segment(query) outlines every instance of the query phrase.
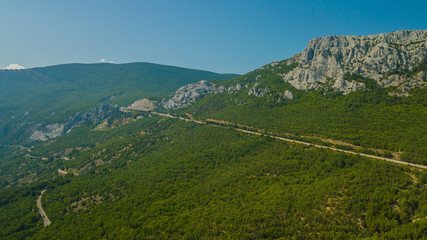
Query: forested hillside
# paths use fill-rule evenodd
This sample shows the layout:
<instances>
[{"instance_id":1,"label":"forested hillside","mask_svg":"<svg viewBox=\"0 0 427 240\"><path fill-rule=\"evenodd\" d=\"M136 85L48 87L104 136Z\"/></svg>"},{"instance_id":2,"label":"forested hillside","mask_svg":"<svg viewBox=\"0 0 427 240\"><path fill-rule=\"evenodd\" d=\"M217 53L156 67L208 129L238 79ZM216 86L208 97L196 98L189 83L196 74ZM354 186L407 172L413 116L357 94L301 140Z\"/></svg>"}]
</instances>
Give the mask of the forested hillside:
<instances>
[{"instance_id":1,"label":"forested hillside","mask_svg":"<svg viewBox=\"0 0 427 240\"><path fill-rule=\"evenodd\" d=\"M425 216L426 196L425 185L427 178L425 171L407 168L380 161L282 142L265 137L255 137L226 128L188 123L176 120L147 116L131 124L133 131L111 139L86 151L74 155L74 160L65 163L60 168L69 172L83 168L88 171L75 176L71 173L19 189L2 191L1 223L3 229L1 237L8 239L29 237L33 239L60 239L173 238L195 239L230 238L236 239L293 237L304 239L357 238L381 236L393 239L425 237L426 223ZM41 218L36 214L35 199L43 188L48 189L43 196L43 204L52 224L43 229Z\"/></svg>"},{"instance_id":2,"label":"forested hillside","mask_svg":"<svg viewBox=\"0 0 427 240\"><path fill-rule=\"evenodd\" d=\"M389 95L396 88L383 88L372 82L374 80L355 75L346 77L372 83L367 89L345 94L328 89L310 90L300 90L283 81L282 76L292 70L295 66L286 61L267 65L259 69L231 80L216 82L218 87L223 86L228 87L240 84L243 89L233 92L226 91L221 93L217 92L208 95L193 105L172 111L184 117L190 114L195 118L201 120L212 118L250 126L284 136L304 137L312 137L337 140L356 145L349 149L365 148L366 152L375 152L377 148L382 155L392 157L392 153L400 159L411 162L427 164L427 130L425 126L427 122L427 89L418 88L410 91L411 95L406 97ZM424 70L426 65L420 66L402 74L415 75ZM283 95L287 92L292 93L292 100Z\"/></svg>"}]
</instances>

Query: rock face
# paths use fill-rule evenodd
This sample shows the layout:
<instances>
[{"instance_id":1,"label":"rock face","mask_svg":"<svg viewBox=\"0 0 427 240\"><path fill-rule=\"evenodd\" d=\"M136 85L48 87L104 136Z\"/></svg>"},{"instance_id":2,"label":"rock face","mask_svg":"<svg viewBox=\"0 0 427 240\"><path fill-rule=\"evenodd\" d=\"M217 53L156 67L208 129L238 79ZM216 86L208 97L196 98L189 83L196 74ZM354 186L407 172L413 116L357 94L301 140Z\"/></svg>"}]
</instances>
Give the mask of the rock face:
<instances>
[{"instance_id":1,"label":"rock face","mask_svg":"<svg viewBox=\"0 0 427 240\"><path fill-rule=\"evenodd\" d=\"M219 86L221 87L216 88L215 93L224 93L227 89L227 88L223 86Z\"/></svg>"},{"instance_id":2,"label":"rock face","mask_svg":"<svg viewBox=\"0 0 427 240\"><path fill-rule=\"evenodd\" d=\"M298 63L298 66L288 73L281 76L284 80L298 89L317 89L325 85L329 85L334 89L346 93L365 88L365 84L358 82L345 80L344 76L348 74L355 74L360 75L366 78L374 79L379 85L384 87L391 86L398 86L402 89L408 89L416 87L425 87L426 83L425 72L415 78L398 79L397 74L392 74L393 71L410 70L422 63L427 57L427 30L405 30L394 32L375 35L361 36L332 36L317 38L310 41L307 47L304 51L288 60L288 64Z\"/></svg>"},{"instance_id":3,"label":"rock face","mask_svg":"<svg viewBox=\"0 0 427 240\"><path fill-rule=\"evenodd\" d=\"M181 87L168 99L163 99L160 104L160 105L166 109L174 109L184 107L189 105L195 102L199 99L208 94L215 91L215 84L209 82L205 80L201 80L201 81Z\"/></svg>"},{"instance_id":4,"label":"rock face","mask_svg":"<svg viewBox=\"0 0 427 240\"><path fill-rule=\"evenodd\" d=\"M253 95L257 97L264 97L266 93L270 91L270 87L269 89L268 87L264 89L260 88L257 88L258 84L257 82L253 87L249 89L248 94L249 95Z\"/></svg>"},{"instance_id":5,"label":"rock face","mask_svg":"<svg viewBox=\"0 0 427 240\"><path fill-rule=\"evenodd\" d=\"M35 128L29 138L30 141L45 141L51 138L52 138L63 135L65 131L64 130L65 124L57 123L53 123L55 124L46 124L48 125L40 124L36 124Z\"/></svg>"},{"instance_id":6,"label":"rock face","mask_svg":"<svg viewBox=\"0 0 427 240\"><path fill-rule=\"evenodd\" d=\"M69 132L82 125L88 123L98 123L115 113L119 111L119 107L116 105L107 104L103 104L84 113L80 112L74 116L67 119L62 123L56 123L50 124L40 123L35 125L30 131L29 141L45 141L51 138L57 137Z\"/></svg>"},{"instance_id":7,"label":"rock face","mask_svg":"<svg viewBox=\"0 0 427 240\"><path fill-rule=\"evenodd\" d=\"M294 97L293 93L291 91L287 90L286 90L284 94L284 98L283 96L284 99L292 100Z\"/></svg>"},{"instance_id":8,"label":"rock face","mask_svg":"<svg viewBox=\"0 0 427 240\"><path fill-rule=\"evenodd\" d=\"M69 118L69 120L65 125L64 130L67 132L71 131L80 126L87 123L98 123L115 113L119 112L119 108L117 105L107 104L102 104L92 109L87 112L82 113L82 112L77 113L74 117Z\"/></svg>"},{"instance_id":9,"label":"rock face","mask_svg":"<svg viewBox=\"0 0 427 240\"><path fill-rule=\"evenodd\" d=\"M229 94L232 94L236 92L241 90L242 88L243 87L239 84L235 85L237 86L232 86L227 89Z\"/></svg>"},{"instance_id":10,"label":"rock face","mask_svg":"<svg viewBox=\"0 0 427 240\"><path fill-rule=\"evenodd\" d=\"M150 111L154 110L156 103L155 101L152 101L148 99L141 99L136 101L126 108L131 109L132 109L144 111Z\"/></svg>"},{"instance_id":11,"label":"rock face","mask_svg":"<svg viewBox=\"0 0 427 240\"><path fill-rule=\"evenodd\" d=\"M189 105L197 101L210 93L219 94L226 92L230 94L236 93L242 89L242 85L238 84L229 87L221 86L217 87L212 83L205 80L198 81L200 82L187 85L178 89L175 93L168 98L164 99L160 102L160 107L163 107L165 109L175 109L184 107Z\"/></svg>"}]
</instances>

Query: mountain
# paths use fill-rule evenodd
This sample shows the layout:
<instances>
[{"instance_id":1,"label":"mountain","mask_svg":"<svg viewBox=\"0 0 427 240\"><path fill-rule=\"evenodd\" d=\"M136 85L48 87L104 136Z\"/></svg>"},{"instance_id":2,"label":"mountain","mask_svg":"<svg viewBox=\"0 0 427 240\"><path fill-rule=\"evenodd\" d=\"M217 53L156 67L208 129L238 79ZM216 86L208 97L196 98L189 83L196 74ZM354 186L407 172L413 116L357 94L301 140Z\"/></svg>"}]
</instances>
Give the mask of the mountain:
<instances>
[{"instance_id":1,"label":"mountain","mask_svg":"<svg viewBox=\"0 0 427 240\"><path fill-rule=\"evenodd\" d=\"M14 138L22 142L26 131L35 124L44 123L60 123L80 112L85 112L102 104L107 103L125 105L140 97L149 97L167 95L183 85L195 82L204 79L215 80L228 79L238 76L233 74L219 74L211 72L147 63L114 64L103 63L99 64L69 64L21 70L0 70L0 130L0 143L12 142ZM20 126L24 123L24 129Z\"/></svg>"},{"instance_id":2,"label":"mountain","mask_svg":"<svg viewBox=\"0 0 427 240\"><path fill-rule=\"evenodd\" d=\"M394 156L398 159L427 164L425 141L427 134L425 127L427 116L425 110L426 99L427 49L427 30L406 30L397 32L357 37L353 36L333 36L313 39L304 51L289 59L270 63L254 71L231 80L190 84L180 89L174 94L160 102L159 108L174 112L182 116L189 114L198 119L217 119L246 125L278 133L309 137L323 138L326 144L333 139L351 143L354 148L365 148L367 150ZM198 96L193 98L187 96Z\"/></svg>"},{"instance_id":3,"label":"mountain","mask_svg":"<svg viewBox=\"0 0 427 240\"><path fill-rule=\"evenodd\" d=\"M427 30L405 30L396 32L364 36L332 36L317 38L310 41L307 47L304 51L288 60L288 64L297 63L297 67L288 73L283 75L283 79L288 82L297 89L318 89L327 85L339 91L346 93L366 88L366 84L355 80L348 80L345 76L352 75L356 75L375 80L375 83L383 87L397 87L396 94L403 94L416 87L426 87L426 83L427 73L425 68L427 55ZM413 75L401 77L399 73L413 70L422 64L424 69L418 73Z\"/></svg>"},{"instance_id":4,"label":"mountain","mask_svg":"<svg viewBox=\"0 0 427 240\"><path fill-rule=\"evenodd\" d=\"M9 64L8 66L3 69L8 70L22 70L26 68L18 64Z\"/></svg>"},{"instance_id":5,"label":"mountain","mask_svg":"<svg viewBox=\"0 0 427 240\"><path fill-rule=\"evenodd\" d=\"M427 221L427 171L426 92L425 83L425 40L415 40L426 31L401 31L391 33L360 37L350 36L335 36L312 40L305 51L289 59L273 62L241 76L226 80L195 79L159 95L144 92L118 100L121 95L104 95L101 102L98 95L94 104L79 113L72 112L65 118L24 122L40 138L26 145L0 145L0 238L5 239L422 239L426 237ZM384 41L378 45L402 44L402 52L386 51L367 42L363 51L349 42L372 41ZM56 79L74 81L64 72L57 72ZM331 55L317 55L329 51ZM336 83L346 83L343 88ZM304 52L312 59L304 58ZM9 78L18 82L20 78Z\"/></svg>"},{"instance_id":6,"label":"mountain","mask_svg":"<svg viewBox=\"0 0 427 240\"><path fill-rule=\"evenodd\" d=\"M285 82L289 83L295 88L301 90L333 90L347 94L354 91L375 87L391 88L395 90L389 93L408 97L410 89L419 88L425 88L427 84L427 30L404 30L395 32L363 36L331 36L312 39L304 51L285 61L273 62L257 70L259 72L265 69L269 75L273 72L280 76ZM262 74L257 74L255 81L262 77ZM257 95L254 88L250 93Z\"/></svg>"}]
</instances>

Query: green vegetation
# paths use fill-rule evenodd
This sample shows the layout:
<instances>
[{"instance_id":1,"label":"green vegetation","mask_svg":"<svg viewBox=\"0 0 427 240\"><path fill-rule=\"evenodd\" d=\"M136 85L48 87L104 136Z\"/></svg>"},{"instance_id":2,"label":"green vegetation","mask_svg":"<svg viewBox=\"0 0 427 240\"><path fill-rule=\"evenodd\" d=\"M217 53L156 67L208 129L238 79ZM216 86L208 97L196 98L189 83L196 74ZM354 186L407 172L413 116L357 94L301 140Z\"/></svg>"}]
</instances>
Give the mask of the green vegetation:
<instances>
[{"instance_id":1,"label":"green vegetation","mask_svg":"<svg viewBox=\"0 0 427 240\"><path fill-rule=\"evenodd\" d=\"M360 82L365 84L365 88L369 90L375 89L379 87L376 81L373 79L366 78L360 75L356 74L348 74L344 76L344 79L349 81L353 81Z\"/></svg>"},{"instance_id":2,"label":"green vegetation","mask_svg":"<svg viewBox=\"0 0 427 240\"><path fill-rule=\"evenodd\" d=\"M83 152L109 140L121 136L126 136L134 134L139 134L139 132L135 132L135 128L141 128L157 124L158 119L154 118L148 118L148 116L143 114L134 114L128 113L114 116L111 118L129 118L144 117L145 121L136 121L125 125L119 128L114 128L107 131L93 131L94 125L85 126L78 128L74 131L53 140L45 142L35 143L32 149L20 146L4 146L0 147L0 181L0 187L12 187L18 185L22 186L37 180L38 181L45 180L51 176L45 173L56 173L58 169L71 160L76 158Z\"/></svg>"},{"instance_id":3,"label":"green vegetation","mask_svg":"<svg viewBox=\"0 0 427 240\"><path fill-rule=\"evenodd\" d=\"M409 97L388 96L389 89L379 88L372 79L367 79L357 75L346 75L347 79L367 83L367 90L354 92L347 95L321 90L308 92L293 88L289 83L285 83L278 74L261 74L264 68L225 82L224 85L235 84L239 81L249 86L232 95L226 93L210 95L190 107L177 110L175 114L184 115L189 112L197 119L213 118L250 126L283 135L290 134L297 136L312 136L343 141L367 149L371 148L394 152L403 152L400 157L404 161L427 164L427 151L425 143L427 142L427 114L426 110L427 100L427 89L414 89ZM248 95L248 90L258 82L257 88L267 88L271 90L263 97ZM295 98L291 100L285 100L281 94L287 89L293 92Z\"/></svg>"},{"instance_id":4,"label":"green vegetation","mask_svg":"<svg viewBox=\"0 0 427 240\"><path fill-rule=\"evenodd\" d=\"M2 213L0 226L6 226L2 237L12 239L18 236L33 239L147 239L207 239L218 238L239 239L258 238L265 239L288 238L303 239L358 238L387 236L391 239L397 239L401 236L420 238L424 236L426 227L426 192L424 188L427 178L425 171L414 170L380 161L297 145L289 144L266 137L255 137L226 128L191 123L155 117L138 120L133 127L133 131L113 138L80 153L75 158L64 165L64 169L88 168L86 172L77 176L70 174L44 182L48 191L44 194L43 205L52 223L48 228L41 228L41 217L35 224L31 208L16 205L15 199L25 199L30 203L31 197L35 208L35 200L43 185L37 184L15 190L4 190L1 196L7 196L0 209ZM20 228L15 228L14 222L29 222ZM11 219L16 210L22 212ZM105 163L96 165L101 160Z\"/></svg>"},{"instance_id":5,"label":"green vegetation","mask_svg":"<svg viewBox=\"0 0 427 240\"><path fill-rule=\"evenodd\" d=\"M297 63L293 63L289 64L286 60L275 62L264 66L254 71L248 73L244 75L231 79L227 81L212 81L220 85L223 85L229 87L237 84L246 85L250 85L256 82L260 82L257 80L261 80L265 84L270 84L269 87L275 87L275 91L279 91L283 90L283 82L281 79L280 75L288 73L298 65ZM289 84L286 86L290 86Z\"/></svg>"},{"instance_id":6,"label":"green vegetation","mask_svg":"<svg viewBox=\"0 0 427 240\"><path fill-rule=\"evenodd\" d=\"M42 229L43 224L37 211L36 204L36 199L41 190L41 185L33 185L35 186L12 190L0 190L0 239L23 239L34 234Z\"/></svg>"},{"instance_id":7,"label":"green vegetation","mask_svg":"<svg viewBox=\"0 0 427 240\"><path fill-rule=\"evenodd\" d=\"M427 72L427 59L424 59L416 66L410 70L406 69L403 69L398 66L396 66L396 69L391 71L387 73L387 76L395 74L402 75L407 78L411 78L413 77L417 74L422 71Z\"/></svg>"}]
</instances>

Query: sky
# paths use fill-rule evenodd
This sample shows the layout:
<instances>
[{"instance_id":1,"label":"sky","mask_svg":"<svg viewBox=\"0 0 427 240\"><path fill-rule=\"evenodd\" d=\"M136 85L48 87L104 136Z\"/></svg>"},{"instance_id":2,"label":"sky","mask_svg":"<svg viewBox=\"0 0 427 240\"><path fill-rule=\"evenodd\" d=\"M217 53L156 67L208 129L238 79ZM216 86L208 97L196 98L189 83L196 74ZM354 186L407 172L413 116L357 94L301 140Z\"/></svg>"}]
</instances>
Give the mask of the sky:
<instances>
[{"instance_id":1,"label":"sky","mask_svg":"<svg viewBox=\"0 0 427 240\"><path fill-rule=\"evenodd\" d=\"M315 1L303 0L257 0L109 0L0 0L0 69L12 64L17 64L27 67L36 67L70 63L88 63L111 62L116 63L147 62L206 70L222 73L246 73L273 61L286 59L302 51L312 38L331 35L368 35L407 29L427 29L427 1L423 0L388 1L330 0Z\"/></svg>"}]
</instances>

